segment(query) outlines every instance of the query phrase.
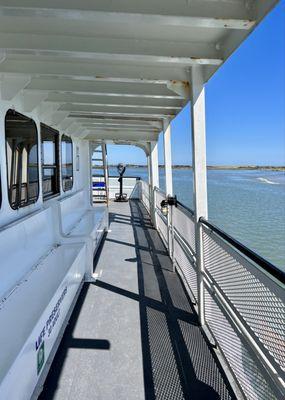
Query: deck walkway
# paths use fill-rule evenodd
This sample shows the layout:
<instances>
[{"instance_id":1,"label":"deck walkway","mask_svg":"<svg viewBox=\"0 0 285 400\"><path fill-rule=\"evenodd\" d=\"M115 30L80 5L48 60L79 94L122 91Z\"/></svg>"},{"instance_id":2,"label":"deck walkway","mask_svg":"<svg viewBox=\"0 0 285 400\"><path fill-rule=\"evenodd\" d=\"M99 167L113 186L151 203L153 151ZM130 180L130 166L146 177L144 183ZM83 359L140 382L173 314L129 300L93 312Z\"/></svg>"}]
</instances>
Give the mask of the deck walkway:
<instances>
[{"instance_id":1,"label":"deck walkway","mask_svg":"<svg viewBox=\"0 0 285 400\"><path fill-rule=\"evenodd\" d=\"M108 400L137 400L222 399L230 399L234 397L215 356L197 323L197 318L194 310L179 278L172 270L171 262L157 233L151 225L149 217L141 203L136 200L128 203L111 203L110 208L110 231L105 239L95 263L98 278L95 284L85 284L41 394L40 400L87 400L91 399Z\"/></svg>"}]
</instances>

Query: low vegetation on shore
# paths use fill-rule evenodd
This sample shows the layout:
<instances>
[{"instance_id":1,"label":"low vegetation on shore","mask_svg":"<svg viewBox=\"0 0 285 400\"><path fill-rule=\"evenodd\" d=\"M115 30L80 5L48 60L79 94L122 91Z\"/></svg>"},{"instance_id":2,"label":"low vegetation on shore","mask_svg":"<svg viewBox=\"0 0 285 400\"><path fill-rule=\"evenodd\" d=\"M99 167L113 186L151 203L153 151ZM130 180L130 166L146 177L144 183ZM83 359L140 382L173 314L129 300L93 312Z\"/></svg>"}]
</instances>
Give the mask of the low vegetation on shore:
<instances>
[{"instance_id":1,"label":"low vegetation on shore","mask_svg":"<svg viewBox=\"0 0 285 400\"><path fill-rule=\"evenodd\" d=\"M208 171L209 170L259 170L280 171L285 171L285 166L257 166L253 165L243 166L231 166L226 165L224 166L207 166ZM173 165L173 169L192 169L192 166L188 165ZM147 168L147 165L128 164L127 165L128 168ZM109 167L117 167L117 165L109 165ZM159 168L164 168L164 165L159 165Z\"/></svg>"}]
</instances>

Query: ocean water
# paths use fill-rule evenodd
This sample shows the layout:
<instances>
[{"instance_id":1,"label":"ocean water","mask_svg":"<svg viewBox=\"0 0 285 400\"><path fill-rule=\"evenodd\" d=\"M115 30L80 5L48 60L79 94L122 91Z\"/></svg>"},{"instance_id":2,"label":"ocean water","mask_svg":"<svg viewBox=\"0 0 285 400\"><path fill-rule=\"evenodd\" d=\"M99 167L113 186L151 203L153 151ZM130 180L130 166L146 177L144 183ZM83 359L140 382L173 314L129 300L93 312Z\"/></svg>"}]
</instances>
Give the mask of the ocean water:
<instances>
[{"instance_id":1,"label":"ocean water","mask_svg":"<svg viewBox=\"0 0 285 400\"><path fill-rule=\"evenodd\" d=\"M229 234L280 268L285 270L285 173L277 171L247 170L208 170L208 198L209 220ZM182 203L193 209L193 179L191 170L183 169L175 169L173 173L174 192ZM126 172L127 176L139 176L143 179L147 180L147 170L143 168L128 168ZM165 185L164 169L160 169L160 186L164 191ZM116 175L116 169L110 169L110 175Z\"/></svg>"}]
</instances>

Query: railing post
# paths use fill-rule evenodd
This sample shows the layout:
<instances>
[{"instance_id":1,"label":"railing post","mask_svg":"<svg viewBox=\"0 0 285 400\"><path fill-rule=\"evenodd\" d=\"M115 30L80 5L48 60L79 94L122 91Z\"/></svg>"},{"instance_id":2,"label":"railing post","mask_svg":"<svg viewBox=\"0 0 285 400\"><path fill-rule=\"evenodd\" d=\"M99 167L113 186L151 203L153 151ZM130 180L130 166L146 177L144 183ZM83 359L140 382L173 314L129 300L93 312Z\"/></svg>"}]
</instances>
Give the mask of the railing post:
<instances>
[{"instance_id":1,"label":"railing post","mask_svg":"<svg viewBox=\"0 0 285 400\"><path fill-rule=\"evenodd\" d=\"M205 308L204 304L205 300L203 273L204 275L203 249L202 232L202 226L199 221L200 217L207 219L208 217L207 192L207 180L206 157L206 138L205 115L205 95L203 73L202 66L195 66L191 68L191 105L192 139L193 188L194 196L195 222L195 238L196 255L198 274L197 280L198 294L198 298L199 320L201 325L205 325Z\"/></svg>"},{"instance_id":2,"label":"railing post","mask_svg":"<svg viewBox=\"0 0 285 400\"><path fill-rule=\"evenodd\" d=\"M163 128L164 132L163 136L164 140L164 150L165 172L166 194L166 196L172 196L173 194L172 168L171 142L171 127L169 119L163 119ZM173 240L172 236L171 221L172 208L171 206L167 218L167 224L168 238L167 236L168 244L168 249L170 257L172 258L172 244Z\"/></svg>"},{"instance_id":3,"label":"railing post","mask_svg":"<svg viewBox=\"0 0 285 400\"><path fill-rule=\"evenodd\" d=\"M176 269L175 262L175 252L174 243L175 239L174 235L173 218L173 206L170 206L170 208L168 216L168 220L169 228L168 226L169 238L169 254L172 261L173 271L174 273Z\"/></svg>"},{"instance_id":4,"label":"railing post","mask_svg":"<svg viewBox=\"0 0 285 400\"><path fill-rule=\"evenodd\" d=\"M151 184L150 186L151 190L150 196L151 200L151 216L153 224L155 228L157 227L156 220L156 211L155 213L156 206L155 187L159 187L159 180L158 159L158 147L157 142L150 142L150 174L151 180L150 178Z\"/></svg>"},{"instance_id":5,"label":"railing post","mask_svg":"<svg viewBox=\"0 0 285 400\"><path fill-rule=\"evenodd\" d=\"M163 133L164 143L164 149L165 171L166 193L167 197L168 195L172 196L173 194L172 170L172 165L171 144L171 127L170 122L168 119L164 119L163 123L164 135Z\"/></svg>"},{"instance_id":6,"label":"railing post","mask_svg":"<svg viewBox=\"0 0 285 400\"><path fill-rule=\"evenodd\" d=\"M102 150L103 160L104 174L105 184L106 194L107 206L109 206L109 177L108 168L107 151L107 147L105 142L102 142Z\"/></svg>"}]
</instances>

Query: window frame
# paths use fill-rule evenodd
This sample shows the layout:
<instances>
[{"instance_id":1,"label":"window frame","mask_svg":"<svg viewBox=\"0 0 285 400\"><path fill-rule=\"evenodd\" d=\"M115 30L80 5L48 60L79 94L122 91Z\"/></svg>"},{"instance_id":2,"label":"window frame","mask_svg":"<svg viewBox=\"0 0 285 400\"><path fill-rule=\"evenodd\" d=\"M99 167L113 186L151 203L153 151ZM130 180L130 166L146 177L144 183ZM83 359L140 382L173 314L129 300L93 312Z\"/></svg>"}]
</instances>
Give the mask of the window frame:
<instances>
[{"instance_id":1,"label":"window frame","mask_svg":"<svg viewBox=\"0 0 285 400\"><path fill-rule=\"evenodd\" d=\"M66 192L73 189L74 181L74 160L73 158L74 154L73 149L74 149L72 137L65 134L62 134L61 139L61 176L62 188L64 192ZM71 161L72 169L72 175L68 178L71 180L72 184L70 188L66 189L65 190L64 179L66 179L63 175L63 145L62 147L63 142L67 143L71 143L71 157L72 163ZM64 139L68 139L69 140L64 140Z\"/></svg>"},{"instance_id":2,"label":"window frame","mask_svg":"<svg viewBox=\"0 0 285 400\"><path fill-rule=\"evenodd\" d=\"M40 189L39 158L39 138L37 125L35 121L31 118L11 108L6 111L4 123L5 141L5 153L6 159L7 181L7 191L8 201L11 209L16 210L26 207L37 202L39 198L40 193ZM36 161L37 181L36 179L37 187L37 194L35 198L29 199L27 194L27 198L26 202L22 203L21 196L22 195L21 191L22 187L17 187L16 199L13 205L12 201L11 185L11 176L15 176L15 172L20 176L22 172L22 163L17 165L17 172L13 168L13 164L11 161L11 170L10 172L8 160L7 135L7 118L9 113L19 116L31 123L34 127L35 136L36 156ZM27 168L26 172L27 176L27 183L26 181L27 189L27 193L28 195L30 181L29 180L29 158L27 158ZM19 185L20 179L18 178L19 181L15 184L12 185ZM12 157L14 157L13 153L13 149L11 149L12 153ZM21 185L23 184L21 181Z\"/></svg>"},{"instance_id":3,"label":"window frame","mask_svg":"<svg viewBox=\"0 0 285 400\"><path fill-rule=\"evenodd\" d=\"M59 146L60 136L59 131L43 123L40 123L41 133L41 160L42 182L42 193L43 201L46 201L52 198L60 195L60 165L59 150ZM55 159L55 164L46 164L44 163L43 134L43 130L45 130L55 137L54 153ZM48 170L46 169L51 169L55 171L55 191L49 192L44 192L44 170Z\"/></svg>"}]
</instances>

